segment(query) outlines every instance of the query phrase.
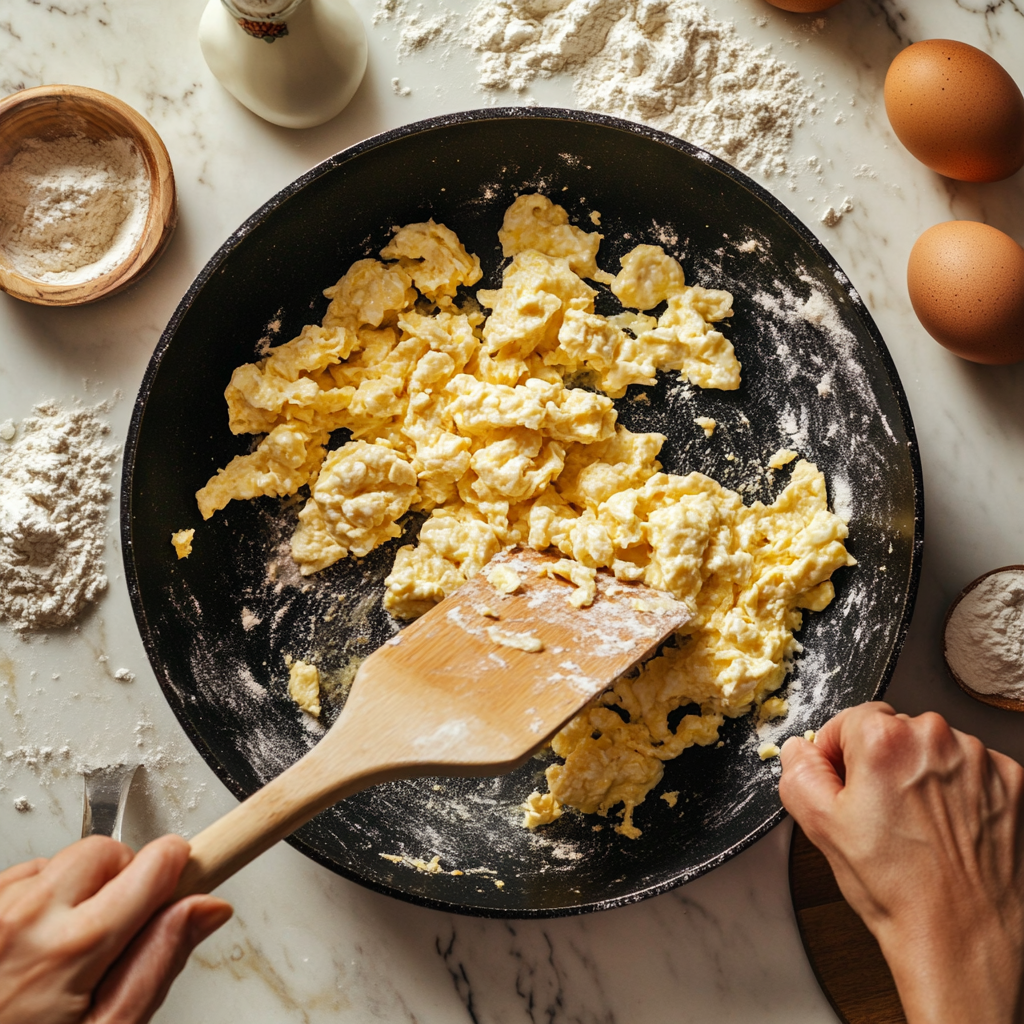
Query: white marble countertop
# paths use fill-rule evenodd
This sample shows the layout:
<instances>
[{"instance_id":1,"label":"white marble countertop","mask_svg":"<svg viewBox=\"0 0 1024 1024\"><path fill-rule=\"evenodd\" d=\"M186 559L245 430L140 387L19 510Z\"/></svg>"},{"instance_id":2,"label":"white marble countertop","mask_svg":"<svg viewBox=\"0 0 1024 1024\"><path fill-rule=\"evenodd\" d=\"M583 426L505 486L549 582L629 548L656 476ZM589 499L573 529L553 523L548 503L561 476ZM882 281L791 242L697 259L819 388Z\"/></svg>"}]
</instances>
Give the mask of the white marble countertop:
<instances>
[{"instance_id":1,"label":"white marble countertop","mask_svg":"<svg viewBox=\"0 0 1024 1024\"><path fill-rule=\"evenodd\" d=\"M238 910L234 920L198 950L157 1018L162 1024L244 1020L252 1024L332 1021L499 1022L695 1021L824 1022L835 1019L804 958L789 900L786 872L788 823L725 866L674 892L632 907L587 917L540 922L479 921L421 909L369 892L280 845L221 889ZM1018 718L970 701L944 674L936 641L944 610L960 587L987 568L1024 561L1024 367L986 368L959 361L931 341L913 316L904 285L907 254L920 231L951 216L986 220L1024 242L1024 174L990 186L941 180L910 157L892 136L881 100L886 66L905 42L932 37L954 37L984 48L1024 84L1024 9L1014 0L849 0L818 18L786 15L757 0L713 0L712 10L817 81L823 111L796 133L792 161L819 155L821 175L805 170L791 191L781 179L764 183L816 231L849 275L876 318L909 395L925 468L927 523L925 564L916 616L888 699L907 713L935 709L1000 750L1024 758ZM0 95L48 82L90 85L117 95L147 116L167 143L177 176L181 221L170 248L146 280L120 296L76 311L35 308L0 295L0 419L21 419L43 398L115 403L109 417L116 440L123 442L135 393L160 332L193 277L232 229L280 188L324 157L382 130L434 114L526 98L485 96L476 88L471 56L452 43L399 59L395 23L372 24L373 0L354 0L370 35L370 69L350 108L323 127L297 132L270 126L239 106L207 72L195 33L204 1L0 0ZM113 506L109 531L110 590L76 627L22 639L0 624L0 865L51 853L80 834L82 782L76 767L137 752L144 762L131 797L125 837L135 845L167 829L193 833L232 806L234 800L197 755L163 700L139 641L124 582ZM529 94L544 104L572 105L569 81L539 81ZM849 195L855 207L834 229L823 226L820 215ZM450 8L464 14L469 2L422 0L422 17ZM69 758L39 758L38 747L68 745ZM136 673L130 684L112 679L121 666ZM23 795L33 808L19 814L13 801ZM411 94L396 95L395 77Z\"/></svg>"}]
</instances>

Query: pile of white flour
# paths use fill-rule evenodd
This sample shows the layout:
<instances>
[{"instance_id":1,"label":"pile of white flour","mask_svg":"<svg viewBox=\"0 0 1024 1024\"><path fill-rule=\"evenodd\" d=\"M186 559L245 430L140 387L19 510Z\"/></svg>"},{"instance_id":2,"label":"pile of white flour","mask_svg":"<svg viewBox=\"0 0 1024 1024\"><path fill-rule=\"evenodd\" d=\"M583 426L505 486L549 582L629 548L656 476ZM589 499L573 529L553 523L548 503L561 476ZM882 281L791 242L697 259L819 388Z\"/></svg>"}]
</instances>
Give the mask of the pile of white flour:
<instances>
[{"instance_id":1,"label":"pile of white flour","mask_svg":"<svg viewBox=\"0 0 1024 1024\"><path fill-rule=\"evenodd\" d=\"M142 157L129 138L95 141L76 135L49 140L30 139L12 161L0 170L0 246L15 271L41 282L74 284L93 279L115 268L129 256L143 234L149 206L148 178Z\"/></svg>"},{"instance_id":2,"label":"pile of white flour","mask_svg":"<svg viewBox=\"0 0 1024 1024\"><path fill-rule=\"evenodd\" d=\"M705 148L744 170L756 169L766 176L785 171L794 128L800 125L813 99L796 70L740 37L733 24L715 20L701 4L688 0L483 0L471 13L466 31L468 44L481 54L478 82L487 89L524 91L535 77L572 72L577 100L586 109L644 122Z\"/></svg>"},{"instance_id":3,"label":"pile of white flour","mask_svg":"<svg viewBox=\"0 0 1024 1024\"><path fill-rule=\"evenodd\" d=\"M110 430L93 409L63 410L54 402L37 405L34 417L27 417L11 442L0 441L0 620L6 620L19 631L67 624L108 585L102 557L105 543L107 506L112 494L108 481L118 450L105 442Z\"/></svg>"}]
</instances>

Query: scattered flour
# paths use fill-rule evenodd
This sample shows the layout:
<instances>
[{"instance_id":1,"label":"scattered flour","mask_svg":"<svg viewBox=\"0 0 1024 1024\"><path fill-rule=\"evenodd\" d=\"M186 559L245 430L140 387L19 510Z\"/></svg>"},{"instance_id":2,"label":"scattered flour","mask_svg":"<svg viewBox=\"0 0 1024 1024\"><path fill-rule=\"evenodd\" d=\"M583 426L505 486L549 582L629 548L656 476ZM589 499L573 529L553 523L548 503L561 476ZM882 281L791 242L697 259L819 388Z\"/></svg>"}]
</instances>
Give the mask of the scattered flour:
<instances>
[{"instance_id":1,"label":"scattered flour","mask_svg":"<svg viewBox=\"0 0 1024 1024\"><path fill-rule=\"evenodd\" d=\"M845 215L853 211L854 207L852 197L847 196L838 207L829 206L820 218L820 222L828 227L836 227Z\"/></svg>"},{"instance_id":2,"label":"scattered flour","mask_svg":"<svg viewBox=\"0 0 1024 1024\"><path fill-rule=\"evenodd\" d=\"M421 22L416 14L407 16L405 26L402 31L399 51L401 55L405 55L416 52L422 49L428 44L440 38L444 35L450 19L450 15L446 14L439 15Z\"/></svg>"},{"instance_id":3,"label":"scattered flour","mask_svg":"<svg viewBox=\"0 0 1024 1024\"><path fill-rule=\"evenodd\" d=\"M849 523L852 517L854 504L853 491L850 484L844 477L834 473L829 482L829 489L832 501L833 510L844 522Z\"/></svg>"},{"instance_id":4,"label":"scattered flour","mask_svg":"<svg viewBox=\"0 0 1024 1024\"><path fill-rule=\"evenodd\" d=\"M969 687L981 693L1024 699L1024 570L1013 569L989 575L962 598L951 614L945 629L944 640L946 658L953 670Z\"/></svg>"},{"instance_id":5,"label":"scattered flour","mask_svg":"<svg viewBox=\"0 0 1024 1024\"><path fill-rule=\"evenodd\" d=\"M105 541L107 506L111 496L108 480L118 450L105 442L110 430L97 414L104 408L62 410L54 401L37 405L34 415L23 422L19 439L0 451L0 617L19 631L68 624L108 586L102 558Z\"/></svg>"},{"instance_id":6,"label":"scattered flour","mask_svg":"<svg viewBox=\"0 0 1024 1024\"><path fill-rule=\"evenodd\" d=\"M404 13L405 5L401 0L378 0L374 13L371 19L373 25L376 25L383 21L395 21Z\"/></svg>"},{"instance_id":7,"label":"scattered flour","mask_svg":"<svg viewBox=\"0 0 1024 1024\"><path fill-rule=\"evenodd\" d=\"M406 0L378 0L371 21L375 26L381 22L392 22L400 27L400 36L398 50L399 58L418 52L432 42L450 39L450 25L454 17L452 12L447 10L432 17L422 20L419 11L409 13ZM409 93L399 93L396 86L396 94L406 95Z\"/></svg>"},{"instance_id":8,"label":"scattered flour","mask_svg":"<svg viewBox=\"0 0 1024 1024\"><path fill-rule=\"evenodd\" d=\"M471 12L466 30L466 42L480 54L479 84L486 89L524 91L533 79L567 71L573 74L577 99L584 108L644 122L701 146L745 170L758 169L767 176L786 171L791 138L813 100L796 70L740 37L732 23L715 20L702 5L691 0L483 0ZM390 5L401 0L380 0Z\"/></svg>"},{"instance_id":9,"label":"scattered flour","mask_svg":"<svg viewBox=\"0 0 1024 1024\"><path fill-rule=\"evenodd\" d=\"M801 304L797 304L796 313L799 318L823 330L830 338L839 350L844 352L848 350L854 337L844 323L834 303L829 299L812 278L803 275L800 279L811 286L811 293L806 301Z\"/></svg>"},{"instance_id":10,"label":"scattered flour","mask_svg":"<svg viewBox=\"0 0 1024 1024\"><path fill-rule=\"evenodd\" d=\"M114 269L128 257L143 234L149 206L148 178L142 157L128 138L93 141L77 134L46 141L39 139L28 140L18 154L0 172L0 247L15 271L38 281L70 284L90 280Z\"/></svg>"}]
</instances>

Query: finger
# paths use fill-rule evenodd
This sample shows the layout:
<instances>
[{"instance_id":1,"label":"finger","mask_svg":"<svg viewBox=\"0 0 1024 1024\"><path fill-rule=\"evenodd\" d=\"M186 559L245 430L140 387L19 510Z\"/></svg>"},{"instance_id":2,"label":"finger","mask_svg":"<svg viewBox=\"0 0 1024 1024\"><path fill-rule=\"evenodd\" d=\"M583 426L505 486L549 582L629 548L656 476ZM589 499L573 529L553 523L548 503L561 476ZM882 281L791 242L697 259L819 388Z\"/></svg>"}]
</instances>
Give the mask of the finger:
<instances>
[{"instance_id":1,"label":"finger","mask_svg":"<svg viewBox=\"0 0 1024 1024\"><path fill-rule=\"evenodd\" d=\"M1002 791L1005 798L1015 810L1014 820L1021 823L1021 801L1024 794L1024 770L1017 761L997 751L988 749L987 753L991 774L999 779Z\"/></svg>"},{"instance_id":2,"label":"finger","mask_svg":"<svg viewBox=\"0 0 1024 1024\"><path fill-rule=\"evenodd\" d=\"M12 866L0 873L0 890L14 883L37 875L48 863L48 858L36 858L36 859Z\"/></svg>"},{"instance_id":3,"label":"finger","mask_svg":"<svg viewBox=\"0 0 1024 1024\"><path fill-rule=\"evenodd\" d=\"M170 899L190 851L188 843L180 836L166 835L143 847L128 866L104 888L77 908L76 914L86 930L91 931L96 942L97 960L106 960L101 964L104 971L160 907Z\"/></svg>"},{"instance_id":4,"label":"finger","mask_svg":"<svg viewBox=\"0 0 1024 1024\"><path fill-rule=\"evenodd\" d=\"M783 769L779 792L784 806L813 841L821 835L824 824L831 814L837 796L845 787L831 759L815 744L800 737L790 737L783 746L780 754Z\"/></svg>"},{"instance_id":5,"label":"finger","mask_svg":"<svg viewBox=\"0 0 1024 1024\"><path fill-rule=\"evenodd\" d=\"M39 873L40 877L50 885L56 899L71 906L76 906L96 893L130 863L134 855L127 845L103 836L91 836L74 843L57 853Z\"/></svg>"},{"instance_id":6,"label":"finger","mask_svg":"<svg viewBox=\"0 0 1024 1024\"><path fill-rule=\"evenodd\" d=\"M848 751L856 748L859 739L871 722L879 717L890 718L899 717L891 705L880 701L862 703L845 710L836 715L819 730L815 738L815 744L832 763L840 777L845 780Z\"/></svg>"},{"instance_id":7,"label":"finger","mask_svg":"<svg viewBox=\"0 0 1024 1024\"><path fill-rule=\"evenodd\" d=\"M82 1024L120 1024L130 1021L134 1024L145 1024L164 1001L171 984L184 967L189 955L196 946L225 923L233 914L231 906L216 897L202 895L189 897L170 906L155 917L106 976L97 990L92 1009Z\"/></svg>"},{"instance_id":8,"label":"finger","mask_svg":"<svg viewBox=\"0 0 1024 1024\"><path fill-rule=\"evenodd\" d=\"M1021 767L1020 763L1014 759L998 751L989 748L988 753L994 767L1002 776L1011 778L1015 782L1020 777Z\"/></svg>"}]
</instances>

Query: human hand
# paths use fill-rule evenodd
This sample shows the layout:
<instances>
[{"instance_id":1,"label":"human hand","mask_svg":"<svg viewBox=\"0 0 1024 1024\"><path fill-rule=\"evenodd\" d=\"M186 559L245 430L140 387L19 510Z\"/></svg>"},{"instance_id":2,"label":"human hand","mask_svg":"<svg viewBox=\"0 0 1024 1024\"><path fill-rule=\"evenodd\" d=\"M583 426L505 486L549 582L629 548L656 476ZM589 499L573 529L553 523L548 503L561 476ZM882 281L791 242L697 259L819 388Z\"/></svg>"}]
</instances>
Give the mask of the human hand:
<instances>
[{"instance_id":1,"label":"human hand","mask_svg":"<svg viewBox=\"0 0 1024 1024\"><path fill-rule=\"evenodd\" d=\"M934 712L911 718L878 701L844 711L824 726L813 743L793 736L782 748L781 801L810 839L827 857L843 895L877 939L894 976L909 1024L1007 1024L1024 1021L1024 829L1022 825L1023 767L1008 757L988 749L977 739L953 729Z\"/></svg>"},{"instance_id":2,"label":"human hand","mask_svg":"<svg viewBox=\"0 0 1024 1024\"><path fill-rule=\"evenodd\" d=\"M0 874L0 1024L145 1024L159 1007L194 947L231 918L231 905L213 896L192 896L161 909L170 898L189 855L189 844L179 836L169 835L153 841L136 854L126 845L98 835L76 842L48 860L43 858L17 865Z\"/></svg>"}]
</instances>

